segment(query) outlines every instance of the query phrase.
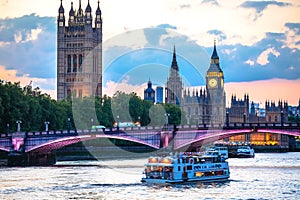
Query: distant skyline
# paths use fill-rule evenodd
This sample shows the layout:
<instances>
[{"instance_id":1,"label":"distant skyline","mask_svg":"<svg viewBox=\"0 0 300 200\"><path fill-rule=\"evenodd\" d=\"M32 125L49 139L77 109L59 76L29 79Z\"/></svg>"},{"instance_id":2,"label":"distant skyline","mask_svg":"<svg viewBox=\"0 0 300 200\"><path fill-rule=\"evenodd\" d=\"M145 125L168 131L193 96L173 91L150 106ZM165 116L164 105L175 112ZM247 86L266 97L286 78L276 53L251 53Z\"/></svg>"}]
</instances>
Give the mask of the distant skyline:
<instances>
[{"instance_id":1,"label":"distant skyline","mask_svg":"<svg viewBox=\"0 0 300 200\"><path fill-rule=\"evenodd\" d=\"M214 38L217 40L217 48L221 65L225 75L225 87L228 103L232 94L242 99L245 93L249 94L250 100L264 105L265 100L278 102L278 100L288 101L289 105L298 105L300 94L300 1L296 0L267 1L223 0L143 0L101 0L100 4L103 20L104 62L103 92L111 96L116 90L135 91L142 97L149 77L155 85L165 86L172 58L172 54L174 43L178 54L178 64L186 86L194 87L205 84L204 78L212 51ZM56 99L56 21L60 0L0 0L0 79L11 81L20 81L23 86L29 84L31 80L34 87L39 87ZM67 22L71 0L63 0L63 4ZM93 15L97 7L97 0L90 0ZM81 0L83 11L89 0ZM74 0L74 8L78 9L79 0Z\"/></svg>"}]
</instances>

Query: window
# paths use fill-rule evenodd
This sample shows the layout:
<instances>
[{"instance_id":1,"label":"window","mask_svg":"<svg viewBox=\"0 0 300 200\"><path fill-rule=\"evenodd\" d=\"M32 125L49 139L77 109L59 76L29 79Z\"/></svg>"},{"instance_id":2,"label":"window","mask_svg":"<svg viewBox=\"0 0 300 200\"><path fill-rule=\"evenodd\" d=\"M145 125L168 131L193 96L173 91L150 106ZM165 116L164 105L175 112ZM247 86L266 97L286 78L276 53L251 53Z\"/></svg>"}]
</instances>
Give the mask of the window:
<instances>
[{"instance_id":1,"label":"window","mask_svg":"<svg viewBox=\"0 0 300 200\"><path fill-rule=\"evenodd\" d=\"M67 72L71 72L71 55L68 55L67 58Z\"/></svg>"},{"instance_id":2,"label":"window","mask_svg":"<svg viewBox=\"0 0 300 200\"><path fill-rule=\"evenodd\" d=\"M73 58L73 72L77 72L77 57L74 53Z\"/></svg>"},{"instance_id":3,"label":"window","mask_svg":"<svg viewBox=\"0 0 300 200\"><path fill-rule=\"evenodd\" d=\"M79 58L79 72L82 72L82 63L83 57L80 53Z\"/></svg>"}]
</instances>

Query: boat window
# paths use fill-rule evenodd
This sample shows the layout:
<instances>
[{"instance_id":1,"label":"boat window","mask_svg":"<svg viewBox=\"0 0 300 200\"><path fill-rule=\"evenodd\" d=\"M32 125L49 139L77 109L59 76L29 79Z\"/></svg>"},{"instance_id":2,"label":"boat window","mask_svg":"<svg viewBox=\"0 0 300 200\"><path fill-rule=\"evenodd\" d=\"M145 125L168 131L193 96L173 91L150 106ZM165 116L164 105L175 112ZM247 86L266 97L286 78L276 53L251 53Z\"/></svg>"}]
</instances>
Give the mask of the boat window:
<instances>
[{"instance_id":1,"label":"boat window","mask_svg":"<svg viewBox=\"0 0 300 200\"><path fill-rule=\"evenodd\" d=\"M187 168L187 170L192 170L192 166L190 165L188 165Z\"/></svg>"},{"instance_id":2,"label":"boat window","mask_svg":"<svg viewBox=\"0 0 300 200\"><path fill-rule=\"evenodd\" d=\"M182 170L181 169L179 165L178 167L178 171Z\"/></svg>"}]
</instances>

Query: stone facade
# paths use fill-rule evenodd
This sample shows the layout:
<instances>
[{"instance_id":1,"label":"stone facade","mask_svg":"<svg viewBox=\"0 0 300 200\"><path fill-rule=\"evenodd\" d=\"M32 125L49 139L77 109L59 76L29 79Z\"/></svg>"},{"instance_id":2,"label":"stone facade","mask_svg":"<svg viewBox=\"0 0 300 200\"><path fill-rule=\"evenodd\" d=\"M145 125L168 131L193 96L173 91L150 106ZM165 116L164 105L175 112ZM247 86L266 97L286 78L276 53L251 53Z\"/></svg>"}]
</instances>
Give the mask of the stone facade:
<instances>
[{"instance_id":1,"label":"stone facade","mask_svg":"<svg viewBox=\"0 0 300 200\"><path fill-rule=\"evenodd\" d=\"M226 99L224 88L224 77L223 72L220 66L219 59L216 48L216 44L215 42L213 52L211 58L211 62L206 74L206 86L203 90L202 88L198 91L193 90L192 95L189 89L185 89L183 92L183 87L181 78L179 75L179 68L177 64L176 57L175 46L174 49L172 64L170 70L170 74L166 86L166 103L174 104L180 106L182 110L186 111L188 122L197 124L202 123L224 123L225 119L225 97Z\"/></svg>"},{"instance_id":2,"label":"stone facade","mask_svg":"<svg viewBox=\"0 0 300 200\"><path fill-rule=\"evenodd\" d=\"M64 99L70 95L77 97L91 96L93 95L102 96L102 21L101 12L98 0L98 7L95 13L95 19L93 20L92 10L89 1L84 13L81 4L81 0L79 2L79 8L75 13L72 2L69 14L68 25L66 25L65 12L63 6L62 0L61 1L57 21L57 95L57 99L60 100Z\"/></svg>"}]
</instances>

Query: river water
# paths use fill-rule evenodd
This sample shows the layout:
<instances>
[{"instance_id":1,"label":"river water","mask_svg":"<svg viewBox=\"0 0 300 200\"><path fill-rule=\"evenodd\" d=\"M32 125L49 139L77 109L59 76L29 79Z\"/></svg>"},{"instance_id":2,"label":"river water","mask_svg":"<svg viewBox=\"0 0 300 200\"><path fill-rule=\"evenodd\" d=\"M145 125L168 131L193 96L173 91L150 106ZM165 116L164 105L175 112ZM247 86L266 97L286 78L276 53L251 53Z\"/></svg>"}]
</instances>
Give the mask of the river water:
<instances>
[{"instance_id":1,"label":"river water","mask_svg":"<svg viewBox=\"0 0 300 200\"><path fill-rule=\"evenodd\" d=\"M248 158L243 159L233 158L228 159L230 167L231 175L230 180L222 183L199 183L168 185L152 185L142 184L140 181L146 158L110 160L59 162L54 166L46 167L16 167L12 168L4 167L0 167L0 199L28 199L32 200L37 199L128 199L132 200L137 199L217 199L300 199L300 152L297 153L270 153L256 154L255 158Z\"/></svg>"}]
</instances>

